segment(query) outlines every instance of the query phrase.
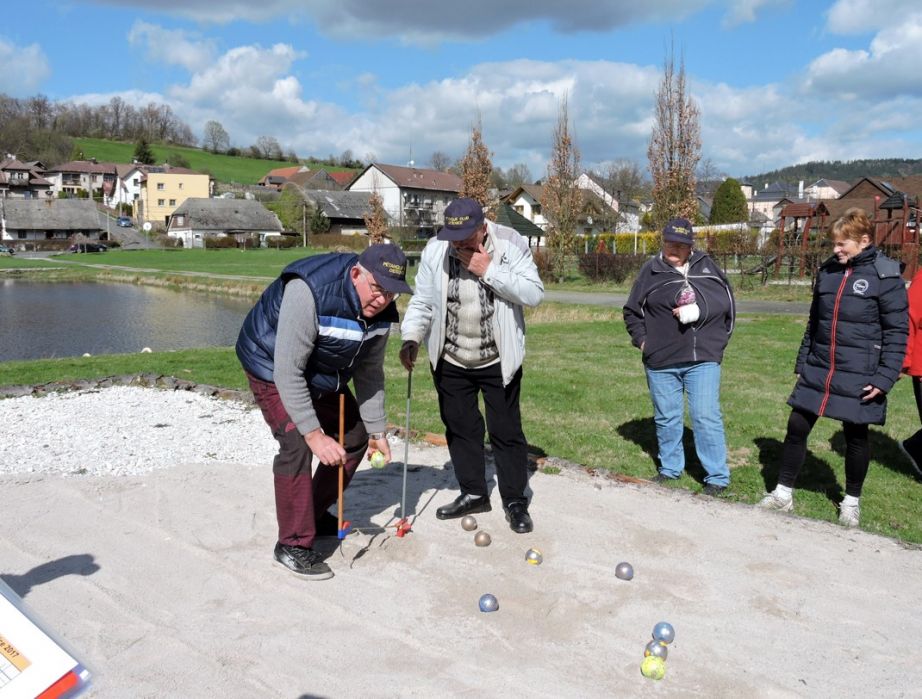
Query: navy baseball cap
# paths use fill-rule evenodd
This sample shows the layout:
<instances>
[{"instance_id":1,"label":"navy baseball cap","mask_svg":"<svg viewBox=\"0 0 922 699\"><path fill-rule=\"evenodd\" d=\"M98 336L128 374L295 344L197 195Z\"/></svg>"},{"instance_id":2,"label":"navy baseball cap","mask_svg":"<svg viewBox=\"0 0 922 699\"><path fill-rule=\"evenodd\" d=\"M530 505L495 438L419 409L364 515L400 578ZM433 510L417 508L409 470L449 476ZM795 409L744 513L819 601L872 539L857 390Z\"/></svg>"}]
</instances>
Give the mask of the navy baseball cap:
<instances>
[{"instance_id":1,"label":"navy baseball cap","mask_svg":"<svg viewBox=\"0 0 922 699\"><path fill-rule=\"evenodd\" d=\"M400 247L394 244L383 243L371 245L359 255L358 263L372 275L376 283L386 291L393 293L412 293L412 289L406 282L407 259Z\"/></svg>"},{"instance_id":2,"label":"navy baseball cap","mask_svg":"<svg viewBox=\"0 0 922 699\"><path fill-rule=\"evenodd\" d=\"M694 241L694 234L692 225L688 219L682 218L673 218L667 222L662 232L662 237L664 241L692 245Z\"/></svg>"},{"instance_id":3,"label":"navy baseball cap","mask_svg":"<svg viewBox=\"0 0 922 699\"><path fill-rule=\"evenodd\" d=\"M444 212L444 225L437 235L438 240L449 241L459 241L468 239L483 223L484 219L483 207L478 201L468 198L458 198L449 203Z\"/></svg>"}]
</instances>

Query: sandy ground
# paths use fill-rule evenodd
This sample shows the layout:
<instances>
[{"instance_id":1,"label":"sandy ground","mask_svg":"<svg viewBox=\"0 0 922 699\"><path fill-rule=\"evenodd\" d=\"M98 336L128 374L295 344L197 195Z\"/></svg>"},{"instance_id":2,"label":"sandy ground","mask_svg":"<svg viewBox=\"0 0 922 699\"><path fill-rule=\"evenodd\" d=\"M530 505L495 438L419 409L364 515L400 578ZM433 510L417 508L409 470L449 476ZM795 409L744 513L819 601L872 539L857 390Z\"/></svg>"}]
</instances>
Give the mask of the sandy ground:
<instances>
[{"instance_id":1,"label":"sandy ground","mask_svg":"<svg viewBox=\"0 0 922 699\"><path fill-rule=\"evenodd\" d=\"M95 673L91 697L359 697L506 696L589 697L637 695L762 696L918 696L922 682L922 651L915 638L922 623L919 601L922 554L887 539L654 486L623 483L575 471L532 476L534 533L517 536L507 528L494 491L494 511L477 517L494 542L480 549L456 521L438 521L434 509L454 497L454 480L445 448L413 444L409 462L423 467L410 475L409 510L417 514L410 534L401 540L391 527L400 501L401 463L376 471L364 466L347 492L346 509L357 530L344 541L322 540L336 577L325 582L305 582L272 562L275 526L269 462L254 464L181 464L141 476L6 475L1 477L3 535L0 539L0 576L63 637ZM665 619L676 627L664 681L643 679L638 668L653 625ZM632 563L637 574L630 583L616 579L613 568L622 559ZM477 599L488 592L498 596L500 610L480 613ZM525 564L528 547L543 551L543 565Z\"/></svg>"}]
</instances>

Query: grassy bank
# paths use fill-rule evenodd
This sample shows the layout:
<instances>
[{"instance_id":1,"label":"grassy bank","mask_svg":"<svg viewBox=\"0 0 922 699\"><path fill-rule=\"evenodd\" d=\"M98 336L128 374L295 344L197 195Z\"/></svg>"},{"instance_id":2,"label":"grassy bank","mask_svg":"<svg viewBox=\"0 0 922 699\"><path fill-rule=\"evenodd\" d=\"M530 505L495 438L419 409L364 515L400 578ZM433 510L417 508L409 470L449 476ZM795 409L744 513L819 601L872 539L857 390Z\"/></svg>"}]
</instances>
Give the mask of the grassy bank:
<instances>
[{"instance_id":1,"label":"grassy bank","mask_svg":"<svg viewBox=\"0 0 922 699\"><path fill-rule=\"evenodd\" d=\"M646 478L654 476L656 446L649 399L637 349L631 348L618 310L548 304L529 314L528 352L521 401L528 442L549 454L588 466ZM723 405L733 482L730 499L754 503L768 485L774 485L788 410L784 403L792 385L792 365L803 329L802 319L770 316L742 318L723 364ZM922 505L922 484L915 480L896 443L919 427L909 382L901 381L892 392L887 426L872 429L872 463L862 502L863 529L922 544L922 526L917 515ZM0 363L0 385L79 379L138 372L161 373L229 388L245 388L245 382L231 347L162 353ZM811 438L809 455L796 496L796 513L833 522L844 485L843 460L844 441L839 423L821 419ZM435 395L426 365L421 365L413 382L412 429L442 432ZM397 361L398 341L390 342L387 361L388 417L393 424L403 424L407 377ZM675 486L700 491L702 472L694 457L691 435L687 430L688 472Z\"/></svg>"},{"instance_id":2,"label":"grassy bank","mask_svg":"<svg viewBox=\"0 0 922 699\"><path fill-rule=\"evenodd\" d=\"M200 149L174 145L151 144L150 147L158 164L169 161L174 153L180 155L188 162L191 169L210 174L219 182L234 182L244 184L254 184L272 169L297 166L302 163L231 156L211 153ZM135 143L113 141L93 138L75 138L74 141L87 158L93 157L102 162L132 163L135 148ZM322 167L329 171L353 171L346 168L322 166L309 162L305 165L313 170Z\"/></svg>"}]
</instances>

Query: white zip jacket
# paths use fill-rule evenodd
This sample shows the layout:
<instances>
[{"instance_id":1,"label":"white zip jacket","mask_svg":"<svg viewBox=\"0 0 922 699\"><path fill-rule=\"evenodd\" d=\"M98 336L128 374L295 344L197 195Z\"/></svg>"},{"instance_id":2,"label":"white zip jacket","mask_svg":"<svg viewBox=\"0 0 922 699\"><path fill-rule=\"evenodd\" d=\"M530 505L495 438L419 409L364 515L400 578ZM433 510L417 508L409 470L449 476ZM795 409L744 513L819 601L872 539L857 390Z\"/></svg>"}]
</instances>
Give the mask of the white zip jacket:
<instances>
[{"instance_id":1,"label":"white zip jacket","mask_svg":"<svg viewBox=\"0 0 922 699\"><path fill-rule=\"evenodd\" d=\"M499 354L504 386L508 385L523 363L525 352L525 326L523 306L535 307L543 300L544 288L526 240L513 229L487 220L487 234L493 242L493 257L481 281L494 292L494 311L493 318L494 336ZM434 370L441 356L445 342L445 321L449 272L448 257L450 243L432 237L422 252L419 270L415 282L416 287L401 324L402 341L425 342L430 362Z\"/></svg>"}]
</instances>

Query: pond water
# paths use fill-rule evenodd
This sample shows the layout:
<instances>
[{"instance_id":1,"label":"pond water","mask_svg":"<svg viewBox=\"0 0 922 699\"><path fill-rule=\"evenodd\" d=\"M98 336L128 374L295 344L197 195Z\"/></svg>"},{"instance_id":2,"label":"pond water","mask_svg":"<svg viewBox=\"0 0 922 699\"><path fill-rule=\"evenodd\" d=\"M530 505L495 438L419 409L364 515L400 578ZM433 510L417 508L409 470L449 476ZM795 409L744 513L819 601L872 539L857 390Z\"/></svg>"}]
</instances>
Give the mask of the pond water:
<instances>
[{"instance_id":1,"label":"pond water","mask_svg":"<svg viewBox=\"0 0 922 699\"><path fill-rule=\"evenodd\" d=\"M144 346L156 351L234 345L243 320L253 301L218 295L124 284L40 282L0 279L0 361L106 354L139 352Z\"/></svg>"}]
</instances>

